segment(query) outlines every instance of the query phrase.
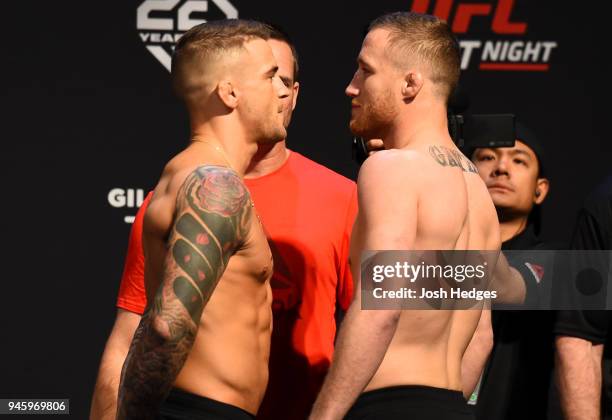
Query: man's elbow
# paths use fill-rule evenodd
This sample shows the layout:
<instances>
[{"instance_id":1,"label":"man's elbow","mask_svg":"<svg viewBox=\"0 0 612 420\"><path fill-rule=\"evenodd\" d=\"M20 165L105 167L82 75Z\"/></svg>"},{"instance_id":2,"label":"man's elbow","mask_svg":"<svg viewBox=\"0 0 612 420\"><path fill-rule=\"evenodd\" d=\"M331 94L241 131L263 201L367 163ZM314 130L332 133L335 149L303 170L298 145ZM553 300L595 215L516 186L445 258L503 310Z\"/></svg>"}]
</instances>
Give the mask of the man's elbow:
<instances>
[{"instance_id":1,"label":"man's elbow","mask_svg":"<svg viewBox=\"0 0 612 420\"><path fill-rule=\"evenodd\" d=\"M561 361L569 361L573 360L578 356L589 354L593 346L591 342L581 338L566 336L557 336L555 339L556 354Z\"/></svg>"},{"instance_id":2,"label":"man's elbow","mask_svg":"<svg viewBox=\"0 0 612 420\"><path fill-rule=\"evenodd\" d=\"M175 343L184 338L194 338L197 332L197 327L191 317L180 314L165 312L143 318L143 322L139 328L142 331L136 332L144 339L149 339L154 338L165 344Z\"/></svg>"},{"instance_id":3,"label":"man's elbow","mask_svg":"<svg viewBox=\"0 0 612 420\"><path fill-rule=\"evenodd\" d=\"M376 310L368 311L371 318L376 325L377 330L388 329L395 330L399 321L401 314L401 310L390 309L388 310Z\"/></svg>"},{"instance_id":4,"label":"man's elbow","mask_svg":"<svg viewBox=\"0 0 612 420\"><path fill-rule=\"evenodd\" d=\"M594 345L591 341L576 337L562 336L557 336L555 340L555 364L559 378L577 374L584 375L592 374L598 377L601 375L601 363L603 352L603 345Z\"/></svg>"}]
</instances>

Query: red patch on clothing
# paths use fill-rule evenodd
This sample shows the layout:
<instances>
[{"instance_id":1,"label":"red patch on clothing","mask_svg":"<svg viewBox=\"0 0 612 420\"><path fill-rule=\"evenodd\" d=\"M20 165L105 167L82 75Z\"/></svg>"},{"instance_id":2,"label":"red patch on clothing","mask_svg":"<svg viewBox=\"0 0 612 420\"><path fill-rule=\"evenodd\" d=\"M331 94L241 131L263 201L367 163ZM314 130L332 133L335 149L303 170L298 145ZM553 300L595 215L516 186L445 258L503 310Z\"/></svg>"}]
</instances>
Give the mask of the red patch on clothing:
<instances>
[{"instance_id":1,"label":"red patch on clothing","mask_svg":"<svg viewBox=\"0 0 612 420\"><path fill-rule=\"evenodd\" d=\"M532 272L536 278L536 282L540 283L544 276L544 267L540 265L532 263L525 263Z\"/></svg>"}]
</instances>

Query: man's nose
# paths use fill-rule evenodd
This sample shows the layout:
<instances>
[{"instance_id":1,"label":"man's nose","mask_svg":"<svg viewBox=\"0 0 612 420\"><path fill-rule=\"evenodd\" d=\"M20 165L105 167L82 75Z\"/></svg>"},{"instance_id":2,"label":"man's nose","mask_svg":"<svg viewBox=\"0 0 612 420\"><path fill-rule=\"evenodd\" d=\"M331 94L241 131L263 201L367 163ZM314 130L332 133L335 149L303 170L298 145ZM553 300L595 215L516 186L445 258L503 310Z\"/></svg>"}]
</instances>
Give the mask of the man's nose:
<instances>
[{"instance_id":1,"label":"man's nose","mask_svg":"<svg viewBox=\"0 0 612 420\"><path fill-rule=\"evenodd\" d=\"M358 90L355 88L350 84L349 84L345 90L345 94L350 97L353 98L357 96L358 94Z\"/></svg>"},{"instance_id":2,"label":"man's nose","mask_svg":"<svg viewBox=\"0 0 612 420\"><path fill-rule=\"evenodd\" d=\"M505 158L501 158L496 161L496 165L493 169L493 175L497 177L502 176L510 176L507 160Z\"/></svg>"},{"instance_id":3,"label":"man's nose","mask_svg":"<svg viewBox=\"0 0 612 420\"><path fill-rule=\"evenodd\" d=\"M346 95L352 98L358 96L359 92L355 85L355 80L356 74L352 79L347 87L346 86L345 93Z\"/></svg>"},{"instance_id":4,"label":"man's nose","mask_svg":"<svg viewBox=\"0 0 612 420\"><path fill-rule=\"evenodd\" d=\"M275 80L277 91L278 97L281 99L285 98L289 96L290 92L289 88L283 83L279 76L275 76Z\"/></svg>"}]
</instances>

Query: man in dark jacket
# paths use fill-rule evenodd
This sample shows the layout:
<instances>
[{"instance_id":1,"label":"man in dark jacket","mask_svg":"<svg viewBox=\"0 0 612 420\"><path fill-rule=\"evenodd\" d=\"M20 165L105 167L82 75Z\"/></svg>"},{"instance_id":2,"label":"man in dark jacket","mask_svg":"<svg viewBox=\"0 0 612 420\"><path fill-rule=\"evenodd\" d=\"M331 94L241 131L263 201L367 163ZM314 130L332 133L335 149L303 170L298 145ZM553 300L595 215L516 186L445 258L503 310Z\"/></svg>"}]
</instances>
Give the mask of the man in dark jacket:
<instances>
[{"instance_id":1,"label":"man in dark jacket","mask_svg":"<svg viewBox=\"0 0 612 420\"><path fill-rule=\"evenodd\" d=\"M475 406L477 419L545 419L547 415L550 383L553 363L552 334L553 317L551 311L518 311L498 310L493 304L492 319L494 344L479 387L470 400ZM486 183L498 213L501 232L502 250L543 250L551 248L538 239L540 223L540 205L545 199L549 190L549 181L544 175L543 150L534 133L522 124L516 123L516 142L514 147L476 149L472 154L472 159ZM536 302L540 283L550 281L546 276L545 264L541 262L535 254L523 253L523 257L509 259L509 263L523 275L527 290L526 302Z\"/></svg>"}]
</instances>

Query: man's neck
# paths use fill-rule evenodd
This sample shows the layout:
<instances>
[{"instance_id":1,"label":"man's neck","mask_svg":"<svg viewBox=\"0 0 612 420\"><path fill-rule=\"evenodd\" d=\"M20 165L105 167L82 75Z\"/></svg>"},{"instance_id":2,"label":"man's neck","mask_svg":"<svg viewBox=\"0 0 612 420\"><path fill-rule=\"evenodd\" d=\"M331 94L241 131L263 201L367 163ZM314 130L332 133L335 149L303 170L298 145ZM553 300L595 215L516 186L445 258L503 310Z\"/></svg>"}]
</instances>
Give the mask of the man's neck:
<instances>
[{"instance_id":1,"label":"man's neck","mask_svg":"<svg viewBox=\"0 0 612 420\"><path fill-rule=\"evenodd\" d=\"M450 147L454 144L448 133L448 123L446 109L443 103L433 101L425 106L422 104L412 104L407 106L415 105L415 108L407 108L396 119L383 138L386 149L395 148L397 149L412 146L416 146L420 143L430 143L434 142L438 144L441 142Z\"/></svg>"},{"instance_id":2,"label":"man's neck","mask_svg":"<svg viewBox=\"0 0 612 420\"><path fill-rule=\"evenodd\" d=\"M194 147L206 147L202 149L210 159L217 162L216 164L229 167L243 177L251 159L257 149L256 143L250 144L246 143L224 142L220 139L212 137L208 137L204 138L199 136L192 136L189 148Z\"/></svg>"},{"instance_id":3,"label":"man's neck","mask_svg":"<svg viewBox=\"0 0 612 420\"><path fill-rule=\"evenodd\" d=\"M505 217L501 214L499 214L500 226L501 242L505 242L519 235L526 229L528 220L527 216L514 217L514 218Z\"/></svg>"},{"instance_id":4,"label":"man's neck","mask_svg":"<svg viewBox=\"0 0 612 420\"><path fill-rule=\"evenodd\" d=\"M287 150L285 139L276 143L259 145L258 149L252 159L244 175L245 179L252 179L262 177L275 171L285 164L290 154L289 148Z\"/></svg>"}]
</instances>

